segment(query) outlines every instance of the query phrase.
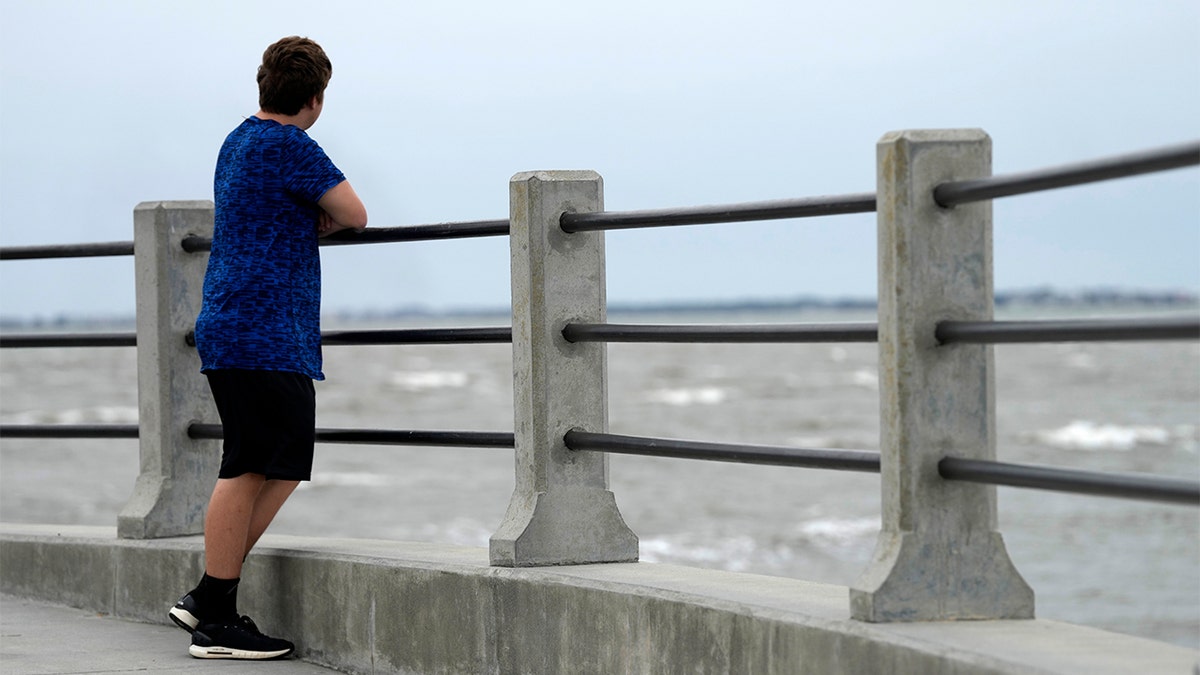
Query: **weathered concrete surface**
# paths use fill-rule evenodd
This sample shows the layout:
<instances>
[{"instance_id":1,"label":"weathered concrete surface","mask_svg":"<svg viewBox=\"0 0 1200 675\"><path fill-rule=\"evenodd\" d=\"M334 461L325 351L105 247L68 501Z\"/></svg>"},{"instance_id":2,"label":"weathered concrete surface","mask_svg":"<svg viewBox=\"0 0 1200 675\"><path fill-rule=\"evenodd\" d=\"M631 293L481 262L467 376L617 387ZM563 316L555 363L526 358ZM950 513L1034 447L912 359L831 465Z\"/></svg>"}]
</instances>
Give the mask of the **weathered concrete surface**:
<instances>
[{"instance_id":1,"label":"weathered concrete surface","mask_svg":"<svg viewBox=\"0 0 1200 675\"><path fill-rule=\"evenodd\" d=\"M247 564L241 594L241 611L252 614L264 629L296 640L300 658L355 673L922 673L1192 673L1200 652L1147 640L1045 620L873 624L850 619L847 588L794 580L645 563L526 568L491 567L486 550L429 544L268 536ZM201 537L148 540L118 539L111 527L0 525L0 592L61 603L138 621L165 623L165 610L200 575Z\"/></svg>"},{"instance_id":2,"label":"weathered concrete surface","mask_svg":"<svg viewBox=\"0 0 1200 675\"><path fill-rule=\"evenodd\" d=\"M942 480L936 465L945 456L995 460L995 395L992 348L987 345L939 345L934 333L938 322L948 320L991 321L993 314L992 210L991 201L944 209L933 200L933 189L942 182L991 176L991 140L980 129L889 132L877 145L877 176L879 327L879 369L882 526L872 560L851 591L852 614L857 619L880 622L979 619L1028 619L1034 616L1034 593L1011 562L997 525L995 486Z\"/></svg>"},{"instance_id":3,"label":"weathered concrete surface","mask_svg":"<svg viewBox=\"0 0 1200 675\"><path fill-rule=\"evenodd\" d=\"M604 453L574 453L565 447L564 434L575 427L601 433L608 430L608 405L606 345L602 343L569 343L562 335L563 325L572 322L604 323L606 315L604 236L602 232L567 234L558 226L562 213L603 211L603 182L593 171L545 171L516 174L510 181L510 226L515 456L515 488L503 521L490 542L490 562L500 567L636 561L639 541L623 520L609 487L608 456Z\"/></svg>"},{"instance_id":4,"label":"weathered concrete surface","mask_svg":"<svg viewBox=\"0 0 1200 675\"><path fill-rule=\"evenodd\" d=\"M197 349L186 344L185 335L193 329L201 306L203 280L209 255L184 251L180 242L189 235L212 237L214 224L214 204L210 201L143 202L134 209L140 468L133 495L118 516L118 531L123 538L150 538L202 533L205 510L220 464L220 442L188 438L187 429L192 422L219 423L219 417L202 373Z\"/></svg>"}]
</instances>

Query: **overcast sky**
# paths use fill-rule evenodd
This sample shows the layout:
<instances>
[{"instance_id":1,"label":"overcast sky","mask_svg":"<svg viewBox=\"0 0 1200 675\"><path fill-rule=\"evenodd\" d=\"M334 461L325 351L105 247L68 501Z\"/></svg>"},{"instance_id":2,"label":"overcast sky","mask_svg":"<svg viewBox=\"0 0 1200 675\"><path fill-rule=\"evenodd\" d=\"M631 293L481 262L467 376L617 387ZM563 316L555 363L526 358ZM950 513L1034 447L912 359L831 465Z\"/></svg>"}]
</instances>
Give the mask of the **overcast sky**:
<instances>
[{"instance_id":1,"label":"overcast sky","mask_svg":"<svg viewBox=\"0 0 1200 675\"><path fill-rule=\"evenodd\" d=\"M419 2L104 1L0 0L0 246L132 240L132 210L139 201L211 198L215 154L225 135L258 108L254 74L265 46L284 35L307 35L323 45L335 66L323 116L310 132L346 174L368 206L372 227L508 217L507 180L520 170L593 168L603 176L609 211L873 191L875 143L887 131L910 128L982 127L993 139L995 173L1020 171L1200 139L1200 4L1194 0L951 2L947 0L787 1ZM1041 286L1200 290L1200 170L1187 169L995 202L996 286L1002 290ZM607 234L609 300L613 303L876 295L874 215L616 232ZM505 307L510 297L506 238L323 249L326 310ZM0 262L0 314L10 317L131 314L134 306L132 259Z\"/></svg>"}]
</instances>

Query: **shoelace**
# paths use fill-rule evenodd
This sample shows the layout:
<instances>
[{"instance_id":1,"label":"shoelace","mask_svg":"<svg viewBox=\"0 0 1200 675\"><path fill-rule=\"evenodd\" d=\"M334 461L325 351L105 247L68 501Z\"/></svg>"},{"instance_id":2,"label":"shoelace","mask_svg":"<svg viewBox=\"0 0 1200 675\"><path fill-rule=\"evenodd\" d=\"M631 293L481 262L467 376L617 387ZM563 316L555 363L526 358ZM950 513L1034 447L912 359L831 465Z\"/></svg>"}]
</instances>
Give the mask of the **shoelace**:
<instances>
[{"instance_id":1,"label":"shoelace","mask_svg":"<svg viewBox=\"0 0 1200 675\"><path fill-rule=\"evenodd\" d=\"M265 637L257 627L253 620L249 616L243 615L239 617L238 622L241 626L254 634L258 636Z\"/></svg>"}]
</instances>

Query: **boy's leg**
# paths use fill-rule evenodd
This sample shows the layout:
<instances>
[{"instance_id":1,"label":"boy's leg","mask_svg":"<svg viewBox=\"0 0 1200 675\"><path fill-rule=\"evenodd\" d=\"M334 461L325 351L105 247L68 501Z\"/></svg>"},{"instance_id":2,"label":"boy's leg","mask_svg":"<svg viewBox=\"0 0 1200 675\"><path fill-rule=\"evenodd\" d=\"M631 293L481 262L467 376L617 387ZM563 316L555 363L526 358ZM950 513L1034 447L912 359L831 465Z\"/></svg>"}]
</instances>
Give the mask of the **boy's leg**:
<instances>
[{"instance_id":1,"label":"boy's leg","mask_svg":"<svg viewBox=\"0 0 1200 675\"><path fill-rule=\"evenodd\" d=\"M205 527L205 574L198 587L183 597L169 613L172 620L189 632L195 629L204 616L233 618L237 616L236 607L237 589L244 560L300 481L267 480L263 475L250 473L231 478L218 479L210 500Z\"/></svg>"},{"instance_id":2,"label":"boy's leg","mask_svg":"<svg viewBox=\"0 0 1200 675\"><path fill-rule=\"evenodd\" d=\"M219 478L211 495L205 519L205 573L196 588L184 595L168 613L170 618L183 629L192 632L203 621L235 619L238 615L236 610L237 588L240 581L242 563L245 557L247 539L256 504L266 481L262 474L247 473L231 478Z\"/></svg>"},{"instance_id":3,"label":"boy's leg","mask_svg":"<svg viewBox=\"0 0 1200 675\"><path fill-rule=\"evenodd\" d=\"M205 572L212 577L232 580L240 577L242 564L247 552L247 543L256 506L266 481L264 475L247 473L233 478L218 479L209 503L205 524Z\"/></svg>"},{"instance_id":4,"label":"boy's leg","mask_svg":"<svg viewBox=\"0 0 1200 675\"><path fill-rule=\"evenodd\" d=\"M295 650L292 642L263 635L248 617L238 616L236 609L236 589L245 557L297 485L298 481L266 480L262 474L244 474L235 478L219 479L210 501L205 533L206 574L201 583L224 593L215 603L224 618L213 617L194 626L189 654L198 658L264 659L285 656Z\"/></svg>"},{"instance_id":5,"label":"boy's leg","mask_svg":"<svg viewBox=\"0 0 1200 675\"><path fill-rule=\"evenodd\" d=\"M225 579L240 578L242 562L270 524L282 506L298 485L300 481L268 480L258 474L245 474L234 478L218 480L210 500L205 529L206 572L209 576Z\"/></svg>"},{"instance_id":6,"label":"boy's leg","mask_svg":"<svg viewBox=\"0 0 1200 675\"><path fill-rule=\"evenodd\" d=\"M173 621L193 635L189 653L200 658L271 658L292 652L292 643L263 635L249 618L237 614L237 592L244 560L300 481L267 479L266 475L307 476L311 469L315 415L315 398L311 379L288 373L269 371L217 371L207 373L225 433L221 471L209 501L205 524L205 574L196 588L182 597L168 613Z\"/></svg>"},{"instance_id":7,"label":"boy's leg","mask_svg":"<svg viewBox=\"0 0 1200 675\"><path fill-rule=\"evenodd\" d=\"M248 554L268 527L279 510L299 484L299 481L277 480L266 480L259 493L254 505L244 546L243 558Z\"/></svg>"}]
</instances>

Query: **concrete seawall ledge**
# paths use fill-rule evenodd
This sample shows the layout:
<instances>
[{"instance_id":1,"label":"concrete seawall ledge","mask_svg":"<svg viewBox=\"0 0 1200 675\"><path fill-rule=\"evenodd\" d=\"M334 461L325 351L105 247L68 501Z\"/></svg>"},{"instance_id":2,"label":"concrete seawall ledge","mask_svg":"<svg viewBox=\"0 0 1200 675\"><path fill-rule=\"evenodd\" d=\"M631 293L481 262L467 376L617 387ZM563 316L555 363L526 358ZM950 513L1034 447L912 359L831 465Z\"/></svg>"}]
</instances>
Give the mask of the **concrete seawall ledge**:
<instances>
[{"instance_id":1,"label":"concrete seawall ledge","mask_svg":"<svg viewBox=\"0 0 1200 675\"><path fill-rule=\"evenodd\" d=\"M594 673L598 672L891 673L1195 673L1200 651L1065 623L1045 620L867 623L850 619L848 588L796 580L651 563L622 563L534 568L490 567L487 549L436 544L268 535L247 563L240 604L266 630L295 639L301 659L355 673ZM136 621L166 623L165 609L201 575L202 538L195 536L148 540L117 539L114 527L0 524L0 592L93 610Z\"/></svg>"}]
</instances>

